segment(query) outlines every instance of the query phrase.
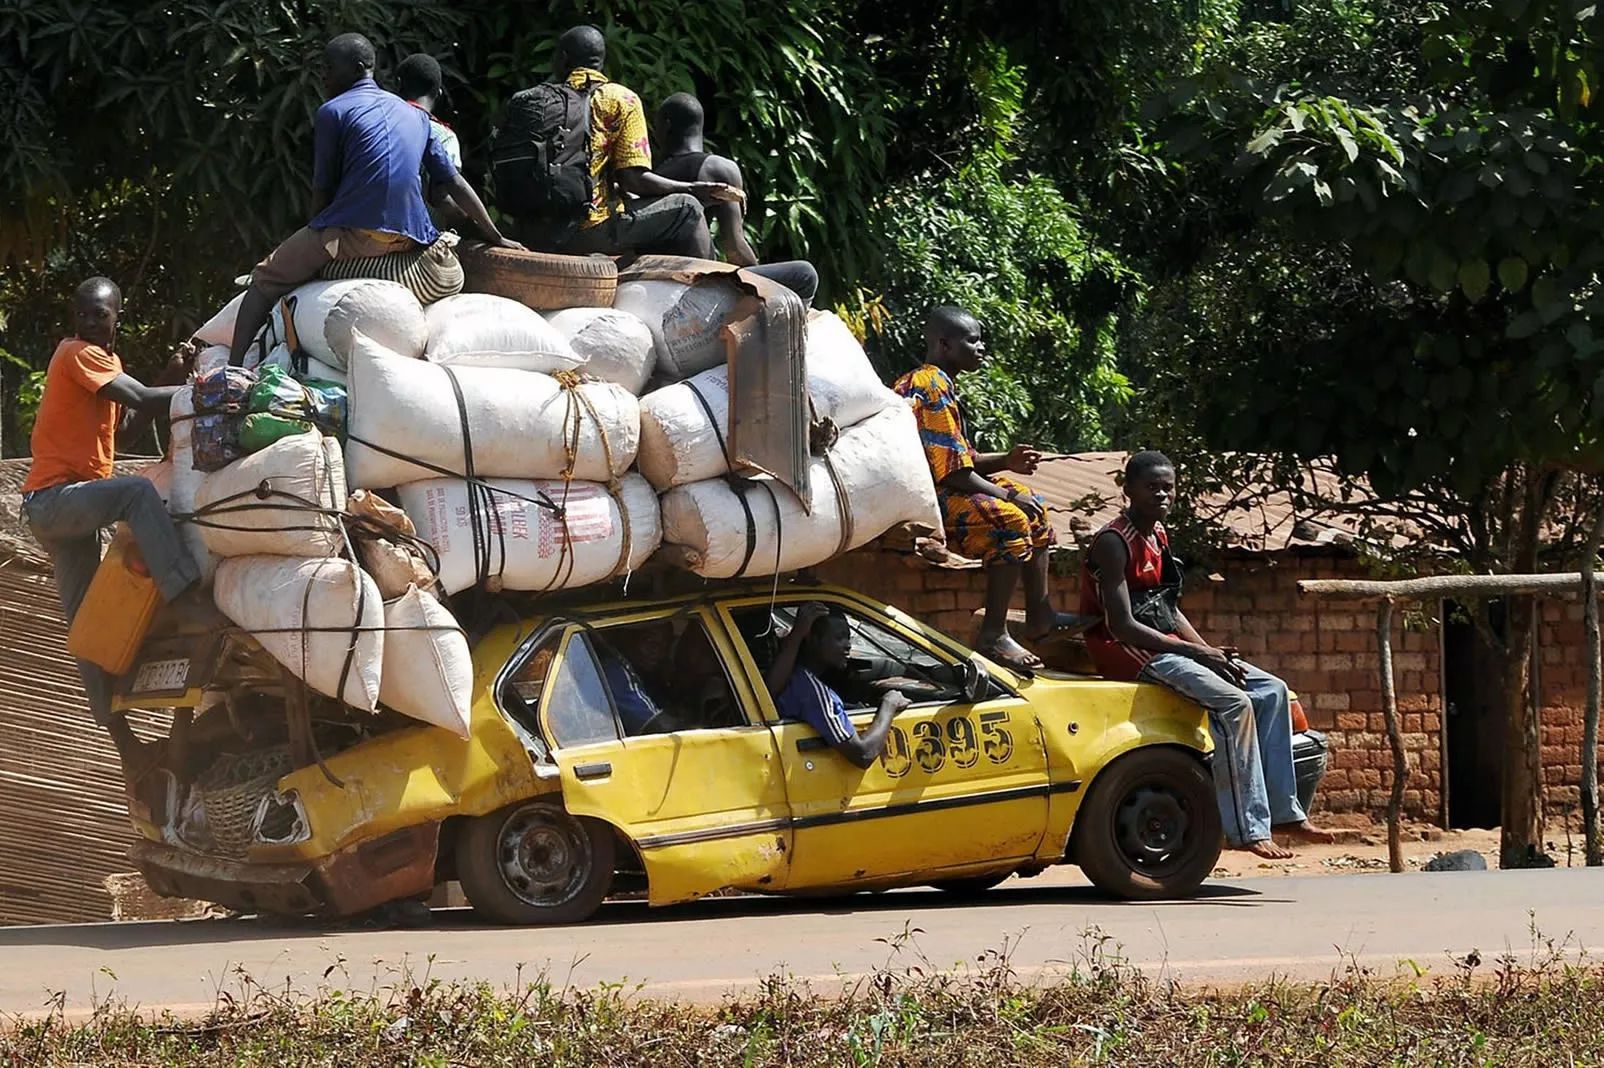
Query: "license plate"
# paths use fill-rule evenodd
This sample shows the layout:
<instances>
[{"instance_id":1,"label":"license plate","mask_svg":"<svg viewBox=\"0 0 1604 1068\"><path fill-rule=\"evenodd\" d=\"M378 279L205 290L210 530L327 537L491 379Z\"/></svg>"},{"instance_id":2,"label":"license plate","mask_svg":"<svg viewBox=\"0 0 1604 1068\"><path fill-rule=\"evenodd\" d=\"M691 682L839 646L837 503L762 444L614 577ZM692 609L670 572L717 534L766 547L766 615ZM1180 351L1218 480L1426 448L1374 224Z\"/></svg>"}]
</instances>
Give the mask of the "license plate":
<instances>
[{"instance_id":1,"label":"license plate","mask_svg":"<svg viewBox=\"0 0 1604 1068\"><path fill-rule=\"evenodd\" d=\"M130 692L134 694L185 690L191 664L190 658L174 658L146 662L140 665Z\"/></svg>"}]
</instances>

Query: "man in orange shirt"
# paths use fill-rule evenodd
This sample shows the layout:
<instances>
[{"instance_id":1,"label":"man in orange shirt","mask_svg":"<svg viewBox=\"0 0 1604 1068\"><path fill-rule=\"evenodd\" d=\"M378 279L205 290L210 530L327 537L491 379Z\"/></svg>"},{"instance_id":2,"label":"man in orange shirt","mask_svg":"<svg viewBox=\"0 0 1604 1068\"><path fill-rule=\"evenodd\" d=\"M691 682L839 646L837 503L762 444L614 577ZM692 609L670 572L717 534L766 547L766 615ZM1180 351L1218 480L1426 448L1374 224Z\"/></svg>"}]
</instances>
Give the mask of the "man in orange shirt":
<instances>
[{"instance_id":1,"label":"man in orange shirt","mask_svg":"<svg viewBox=\"0 0 1604 1068\"><path fill-rule=\"evenodd\" d=\"M33 460L22 488L22 513L36 539L51 555L64 616L71 625L101 559L100 530L121 520L129 523L151 575L165 600L172 601L200 579L198 568L185 549L155 485L139 476L112 477L117 434L131 440L147 427L151 418L168 410L171 397L182 385L144 385L126 373L114 348L121 298L117 285L98 276L79 285L72 304L74 336L60 342L51 360L31 440ZM112 678L95 664L77 661L94 718L110 732L130 781L139 771L136 760L143 747L123 718L111 715ZM183 382L189 369L184 361L174 358L157 382Z\"/></svg>"}]
</instances>

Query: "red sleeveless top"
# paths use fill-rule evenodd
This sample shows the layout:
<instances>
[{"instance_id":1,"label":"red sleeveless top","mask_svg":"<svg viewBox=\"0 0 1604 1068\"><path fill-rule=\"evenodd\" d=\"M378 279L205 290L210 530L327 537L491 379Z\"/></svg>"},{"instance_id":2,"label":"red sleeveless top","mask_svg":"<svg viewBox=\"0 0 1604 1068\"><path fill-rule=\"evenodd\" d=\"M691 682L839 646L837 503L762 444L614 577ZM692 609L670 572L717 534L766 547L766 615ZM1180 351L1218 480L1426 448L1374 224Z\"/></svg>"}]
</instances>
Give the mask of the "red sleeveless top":
<instances>
[{"instance_id":1,"label":"red sleeveless top","mask_svg":"<svg viewBox=\"0 0 1604 1068\"><path fill-rule=\"evenodd\" d=\"M1117 641L1102 620L1105 614L1100 584L1088 548L1080 579L1080 614L1099 617L1100 621L1085 633L1085 643L1100 674L1107 678L1119 680L1134 680L1148 661L1158 654ZM1098 532L1092 543L1110 531L1124 540L1127 551L1125 574L1128 589L1133 593L1161 585L1163 565L1163 549L1167 548L1167 536L1162 524L1155 524L1152 540L1145 536L1123 513Z\"/></svg>"}]
</instances>

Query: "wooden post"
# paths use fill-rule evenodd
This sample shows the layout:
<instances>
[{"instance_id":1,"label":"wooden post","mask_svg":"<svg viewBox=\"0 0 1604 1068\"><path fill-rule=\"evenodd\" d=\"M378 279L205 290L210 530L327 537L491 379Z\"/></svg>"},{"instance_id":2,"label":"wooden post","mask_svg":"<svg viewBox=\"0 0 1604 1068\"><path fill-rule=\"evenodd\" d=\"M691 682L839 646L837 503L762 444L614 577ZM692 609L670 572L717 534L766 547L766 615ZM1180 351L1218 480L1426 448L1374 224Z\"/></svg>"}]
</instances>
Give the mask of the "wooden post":
<instances>
[{"instance_id":1,"label":"wooden post","mask_svg":"<svg viewBox=\"0 0 1604 1068\"><path fill-rule=\"evenodd\" d=\"M1404 870L1401 840L1401 811L1408 771L1396 703L1391 635L1393 600L1385 597L1379 605L1377 612L1377 629L1384 719L1393 761L1393 775L1387 811L1389 868L1396 874Z\"/></svg>"},{"instance_id":2,"label":"wooden post","mask_svg":"<svg viewBox=\"0 0 1604 1068\"><path fill-rule=\"evenodd\" d=\"M1604 866L1604 844L1600 840L1598 788L1598 755L1601 694L1600 630L1595 569L1601 544L1604 540L1604 508L1601 508L1593 527L1581 564L1584 617L1584 654L1587 666L1587 682L1580 761L1581 769L1580 799L1584 828L1584 851L1587 866Z\"/></svg>"}]
</instances>

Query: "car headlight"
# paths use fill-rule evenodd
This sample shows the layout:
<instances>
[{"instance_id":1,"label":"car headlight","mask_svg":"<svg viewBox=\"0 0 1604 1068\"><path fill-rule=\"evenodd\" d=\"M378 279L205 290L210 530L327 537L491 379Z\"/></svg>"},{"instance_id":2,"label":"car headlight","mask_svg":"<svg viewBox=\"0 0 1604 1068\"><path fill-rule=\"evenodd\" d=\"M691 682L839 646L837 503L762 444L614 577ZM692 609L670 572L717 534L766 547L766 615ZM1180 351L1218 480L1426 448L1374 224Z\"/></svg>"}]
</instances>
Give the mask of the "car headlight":
<instances>
[{"instance_id":1,"label":"car headlight","mask_svg":"<svg viewBox=\"0 0 1604 1068\"><path fill-rule=\"evenodd\" d=\"M292 790L285 793L271 793L263 797L254 814L252 828L254 841L259 844L278 845L293 845L309 840L311 836L310 823L302 803L296 791Z\"/></svg>"}]
</instances>

